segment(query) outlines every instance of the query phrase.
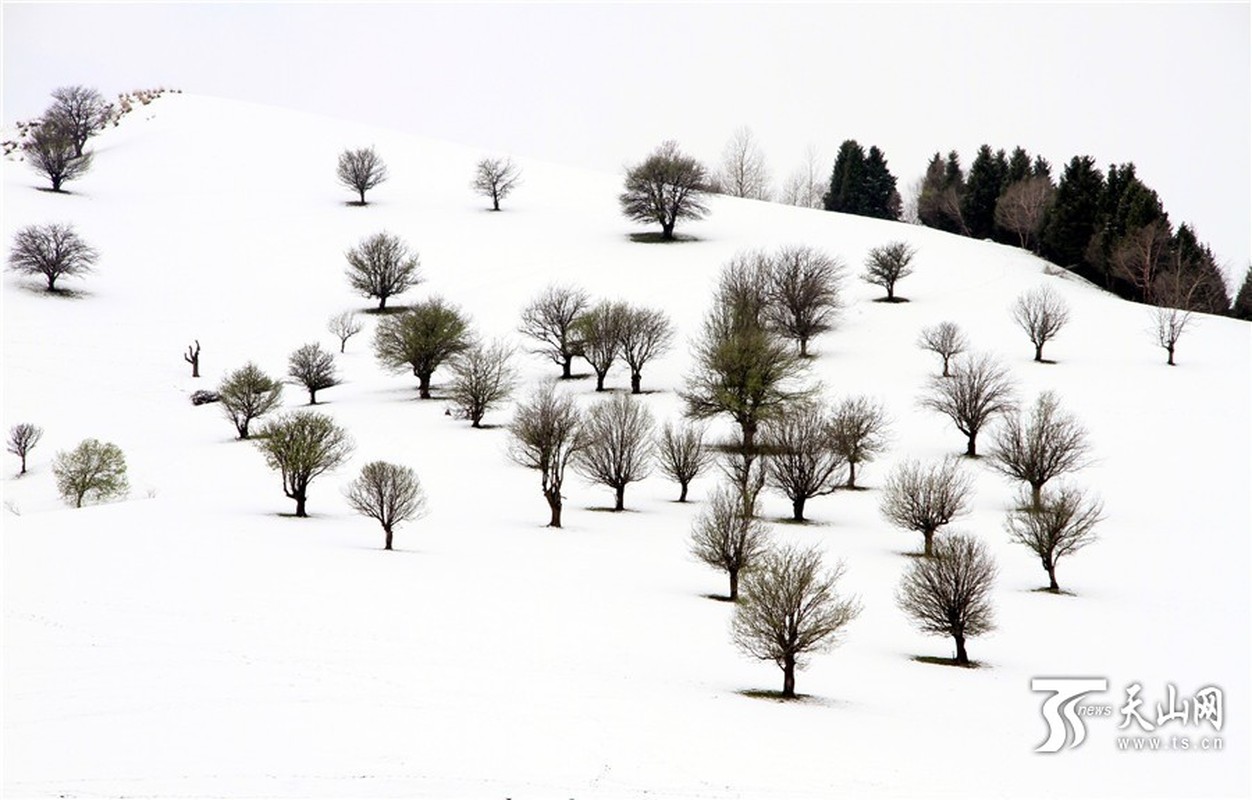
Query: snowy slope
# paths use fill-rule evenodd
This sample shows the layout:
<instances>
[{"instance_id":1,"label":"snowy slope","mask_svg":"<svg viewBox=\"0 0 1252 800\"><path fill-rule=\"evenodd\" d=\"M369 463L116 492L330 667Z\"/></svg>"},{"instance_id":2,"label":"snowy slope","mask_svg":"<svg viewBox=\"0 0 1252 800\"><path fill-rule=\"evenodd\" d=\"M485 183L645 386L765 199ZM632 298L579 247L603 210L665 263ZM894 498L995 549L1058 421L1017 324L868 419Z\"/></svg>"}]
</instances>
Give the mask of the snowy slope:
<instances>
[{"instance_id":1,"label":"snowy slope","mask_svg":"<svg viewBox=\"0 0 1252 800\"><path fill-rule=\"evenodd\" d=\"M1148 312L1071 278L1044 275L1044 263L1018 250L901 224L715 197L709 219L680 228L697 240L668 246L632 242L616 203L621 177L524 162L524 183L495 215L467 187L480 152L313 116L182 94L141 109L96 140L96 166L64 196L50 195L21 163L3 162L3 240L25 224L69 220L103 255L77 298L47 297L10 272L3 280L3 426L29 420L47 429L24 478L9 455L3 487L3 786L4 796L458 797L1237 796L1249 793L1250 334L1248 324L1205 316L1180 343L1178 368L1168 368L1146 332ZM919 636L893 604L894 588L916 542L879 518L877 490L814 499L811 526L774 525L778 539L817 543L848 566L843 588L860 595L865 609L840 649L816 657L797 681L805 701L785 704L742 694L780 684L777 668L739 656L727 637L730 606L705 598L725 581L687 555L686 535L700 504L675 505L676 487L655 476L627 490L628 513L602 513L609 493L570 476L564 531L550 531L536 475L507 461L505 430L472 431L436 401L417 402L413 379L381 372L368 351L373 317L339 362L346 383L321 393L319 409L350 428L358 446L351 464L312 484L308 520L293 519L277 478L213 406L191 407L186 396L249 360L281 375L288 352L309 341L333 342L323 326L331 313L371 305L347 290L342 252L364 236L386 228L419 250L426 281L400 301L440 294L464 307L482 335L513 337L520 308L550 281L575 282L597 295L664 307L684 342L643 376L657 418L676 418L688 350L721 265L740 250L798 243L824 248L852 265L840 329L817 340L813 372L831 399L862 392L882 398L894 418L892 450L862 476L875 489L897 460L962 452L961 434L915 401L935 361L912 344L920 327L950 318L1010 364L1024 400L1050 387L1088 427L1098 460L1075 479L1099 491L1107 507L1100 542L1059 566L1068 597L1036 592L1045 574L1000 528L1013 487L978 463L975 512L952 526L982 536L999 560L998 631L969 645L984 669L959 670L912 659L950 654L951 642ZM1047 736L1032 676L1107 676L1112 690L1094 701L1120 706L1122 686L1139 681L1149 704L1214 683L1226 690L1224 752L1117 753L1116 718L1091 720L1084 746L1048 757L1032 751ZM430 516L398 529L396 553L383 553L378 525L351 513L338 491L363 463L380 458L414 466L430 495ZM132 491L128 500L73 511L57 500L49 466L55 453L89 436L119 443L129 460ZM1074 317L1039 365L1007 310L1018 293L1044 283L1066 297ZM918 247L917 272L898 286L909 304L871 303L881 290L854 280L867 249L899 237ZM374 144L393 176L359 209L333 179L338 150ZM204 378L193 381L179 353L198 337ZM550 362L523 358L527 387L555 370ZM786 498L766 496L766 515L784 516ZM592 402L591 381L565 387ZM714 483L706 476L692 490L697 502ZM303 392L287 388L286 405L303 405Z\"/></svg>"}]
</instances>

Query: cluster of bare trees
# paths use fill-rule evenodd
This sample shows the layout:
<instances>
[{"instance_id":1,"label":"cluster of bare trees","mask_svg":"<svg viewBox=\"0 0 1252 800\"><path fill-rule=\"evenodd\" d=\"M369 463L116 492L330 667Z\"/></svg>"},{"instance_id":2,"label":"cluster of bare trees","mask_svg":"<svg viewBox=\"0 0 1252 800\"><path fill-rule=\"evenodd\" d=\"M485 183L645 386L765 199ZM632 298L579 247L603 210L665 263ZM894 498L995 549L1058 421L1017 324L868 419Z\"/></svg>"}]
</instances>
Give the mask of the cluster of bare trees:
<instances>
[{"instance_id":1,"label":"cluster of bare trees","mask_svg":"<svg viewBox=\"0 0 1252 800\"><path fill-rule=\"evenodd\" d=\"M660 310L606 300L592 305L590 296L579 287L553 285L548 287L522 310L519 332L538 343L533 353L547 357L562 368L561 379L573 378L572 365L575 358L584 358L596 376L596 391L604 391L607 374L620 358L630 370L631 394L642 394L642 375L645 365L672 349L675 334L673 326L667 315Z\"/></svg>"}]
</instances>

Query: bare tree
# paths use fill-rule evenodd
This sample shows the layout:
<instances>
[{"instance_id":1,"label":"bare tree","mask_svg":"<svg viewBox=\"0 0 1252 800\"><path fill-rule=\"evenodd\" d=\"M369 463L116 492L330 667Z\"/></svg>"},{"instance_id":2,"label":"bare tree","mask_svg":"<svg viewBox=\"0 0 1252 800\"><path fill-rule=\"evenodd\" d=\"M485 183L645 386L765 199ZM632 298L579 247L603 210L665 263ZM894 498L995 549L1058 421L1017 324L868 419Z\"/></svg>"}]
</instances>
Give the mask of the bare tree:
<instances>
[{"instance_id":1,"label":"bare tree","mask_svg":"<svg viewBox=\"0 0 1252 800\"><path fill-rule=\"evenodd\" d=\"M975 457L977 435L985 425L997 416L1015 410L1014 385L1006 368L988 355L972 356L962 358L956 362L950 378L932 377L929 382L928 393L920 399L921 406L948 416L960 432L967 437L966 456Z\"/></svg>"},{"instance_id":2,"label":"bare tree","mask_svg":"<svg viewBox=\"0 0 1252 800\"><path fill-rule=\"evenodd\" d=\"M493 204L493 211L500 211L500 201L507 197L520 182L521 174L520 169L508 158L486 158L478 162L474 179L471 186L477 193L491 199Z\"/></svg>"},{"instance_id":3,"label":"bare tree","mask_svg":"<svg viewBox=\"0 0 1252 800\"><path fill-rule=\"evenodd\" d=\"M767 479L771 486L781 492L792 501L793 521L803 522L806 501L811 498L833 493L841 483L846 462L834 449L829 434L828 420L824 408L812 403L803 403L790 406L779 416L768 423L764 430L764 449L768 456L766 462Z\"/></svg>"},{"instance_id":4,"label":"bare tree","mask_svg":"<svg viewBox=\"0 0 1252 800\"><path fill-rule=\"evenodd\" d=\"M729 593L726 599L734 603L739 597L739 582L741 574L750 571L765 551L769 540L769 527L755 516L755 508L735 489L723 486L714 490L705 507L693 523L690 542L692 555L710 567L725 571L729 580Z\"/></svg>"},{"instance_id":5,"label":"bare tree","mask_svg":"<svg viewBox=\"0 0 1252 800\"><path fill-rule=\"evenodd\" d=\"M187 352L183 356L185 361L192 366L192 378L199 378L199 360L201 348L198 339L194 341L194 346L188 346Z\"/></svg>"},{"instance_id":6,"label":"bare tree","mask_svg":"<svg viewBox=\"0 0 1252 800\"><path fill-rule=\"evenodd\" d=\"M297 411L264 424L257 434L255 442L270 468L280 471L285 495L296 502L295 517L307 517L306 506L309 485L317 477L342 465L352 453L354 445L347 431L335 423L329 416L311 411Z\"/></svg>"},{"instance_id":7,"label":"bare tree","mask_svg":"<svg viewBox=\"0 0 1252 800\"><path fill-rule=\"evenodd\" d=\"M661 310L630 306L623 310L618 335L619 353L630 369L632 394L641 394L642 369L649 361L666 353L672 346L674 338L674 328L667 315Z\"/></svg>"},{"instance_id":8,"label":"bare tree","mask_svg":"<svg viewBox=\"0 0 1252 800\"><path fill-rule=\"evenodd\" d=\"M811 144L806 147L801 165L788 176L783 186L781 201L786 204L806 208L821 208L823 204L822 197L825 190L824 177L818 164L816 148Z\"/></svg>"},{"instance_id":9,"label":"bare tree","mask_svg":"<svg viewBox=\"0 0 1252 800\"><path fill-rule=\"evenodd\" d=\"M250 422L268 413L281 404L282 384L266 375L254 364L250 362L243 367L233 372L225 378L217 390L224 415L235 425L239 439L248 439Z\"/></svg>"},{"instance_id":10,"label":"bare tree","mask_svg":"<svg viewBox=\"0 0 1252 800\"><path fill-rule=\"evenodd\" d=\"M401 294L422 281L419 271L419 259L399 237L386 232L382 232L368 237L345 253L348 264L347 276L353 289L365 297L379 298L379 311L385 309L387 300L394 295Z\"/></svg>"},{"instance_id":11,"label":"bare tree","mask_svg":"<svg viewBox=\"0 0 1252 800\"><path fill-rule=\"evenodd\" d=\"M59 451L54 458L52 469L59 494L68 502L72 502L75 508L80 508L89 496L97 501L124 496L129 488L125 458L120 448L112 443L103 443L95 439L86 439L71 451Z\"/></svg>"},{"instance_id":12,"label":"bare tree","mask_svg":"<svg viewBox=\"0 0 1252 800\"><path fill-rule=\"evenodd\" d=\"M426 515L427 500L419 479L411 468L381 461L374 461L365 465L358 476L344 490L345 497L349 505L359 513L378 521L385 532L385 550L392 550L394 528L402 522L418 519Z\"/></svg>"},{"instance_id":13,"label":"bare tree","mask_svg":"<svg viewBox=\"0 0 1252 800\"><path fill-rule=\"evenodd\" d=\"M712 453L704 443L704 427L688 424L677 426L667 422L662 428L656 444L657 460L662 471L680 485L680 496L677 502L686 502L690 483L703 471L708 467L712 459Z\"/></svg>"},{"instance_id":14,"label":"bare tree","mask_svg":"<svg viewBox=\"0 0 1252 800\"><path fill-rule=\"evenodd\" d=\"M376 358L386 368L396 372L409 370L419 379L419 398L431 399L431 379L434 372L441 364L472 346L473 342L468 320L459 309L440 298L434 297L420 303L401 313L385 318L376 326L373 345Z\"/></svg>"},{"instance_id":15,"label":"bare tree","mask_svg":"<svg viewBox=\"0 0 1252 800\"><path fill-rule=\"evenodd\" d=\"M1202 283L1201 277L1184 278L1180 270L1174 270L1158 276L1153 285L1154 308L1152 312L1152 331L1159 346L1167 351L1167 365L1175 366L1175 351L1178 342L1195 321L1193 317L1194 298Z\"/></svg>"},{"instance_id":16,"label":"bare tree","mask_svg":"<svg viewBox=\"0 0 1252 800\"><path fill-rule=\"evenodd\" d=\"M112 116L112 108L95 89L81 86L59 87L52 92L53 104L44 115L43 124L50 125L61 132L73 144L75 157L84 156L84 148L88 139L103 130Z\"/></svg>"},{"instance_id":17,"label":"bare tree","mask_svg":"<svg viewBox=\"0 0 1252 800\"><path fill-rule=\"evenodd\" d=\"M70 224L50 223L45 225L30 225L17 230L9 257L10 268L22 274L43 276L47 282L47 291L56 292L56 281L64 276L77 277L90 272L98 257L98 253L78 236Z\"/></svg>"},{"instance_id":18,"label":"bare tree","mask_svg":"<svg viewBox=\"0 0 1252 800\"><path fill-rule=\"evenodd\" d=\"M1059 399L1053 392L1045 391L1039 395L1028 416L1010 415L995 433L990 463L995 470L1011 478L1025 482L1030 486L1031 508L1038 508L1043 487L1053 478L1081 468L1088 463L1089 446L1086 431L1076 418L1061 409Z\"/></svg>"},{"instance_id":19,"label":"bare tree","mask_svg":"<svg viewBox=\"0 0 1252 800\"><path fill-rule=\"evenodd\" d=\"M760 494L766 484L767 472L764 459L758 456L756 452L740 450L724 453L718 461L719 469L735 489L743 503L746 513L750 516L755 516Z\"/></svg>"},{"instance_id":20,"label":"bare tree","mask_svg":"<svg viewBox=\"0 0 1252 800\"><path fill-rule=\"evenodd\" d=\"M921 533L924 540L924 556L934 555L934 534L956 517L969 512L973 481L961 468L955 457L948 457L943 462L926 467L914 460L905 461L892 472L883 490L880 506L881 514L896 526Z\"/></svg>"},{"instance_id":21,"label":"bare tree","mask_svg":"<svg viewBox=\"0 0 1252 800\"><path fill-rule=\"evenodd\" d=\"M388 179L387 168L372 146L354 150L346 149L339 154L337 168L337 176L340 183L358 193L359 197L358 205L366 205L365 193Z\"/></svg>"},{"instance_id":22,"label":"bare tree","mask_svg":"<svg viewBox=\"0 0 1252 800\"><path fill-rule=\"evenodd\" d=\"M1074 486L1062 485L1054 491L1049 491L1040 497L1032 497L1030 504L1025 503L1025 496L1008 515L1005 525L1012 541L1026 546L1038 557L1049 578L1049 592L1060 592L1055 573L1058 560L1077 551L1096 540L1095 527L1101 521L1102 503Z\"/></svg>"},{"instance_id":23,"label":"bare tree","mask_svg":"<svg viewBox=\"0 0 1252 800\"><path fill-rule=\"evenodd\" d=\"M955 534L941 540L936 546L933 558L915 560L906 571L896 592L897 603L923 633L953 637L956 648L955 664L965 666L970 664L966 649L966 639L987 633L995 628L991 594L997 573L995 564L983 542L965 535Z\"/></svg>"},{"instance_id":24,"label":"bare tree","mask_svg":"<svg viewBox=\"0 0 1252 800\"><path fill-rule=\"evenodd\" d=\"M673 241L674 227L680 219L702 219L709 211L703 200L709 180L706 168L695 159L681 152L675 141L665 141L644 161L627 169L625 191L619 198L624 215L630 219L641 222L654 222L662 226L662 241Z\"/></svg>"},{"instance_id":25,"label":"bare tree","mask_svg":"<svg viewBox=\"0 0 1252 800\"><path fill-rule=\"evenodd\" d=\"M624 493L629 484L643 479L649 474L654 454L653 444L654 422L652 415L645 404L626 394L617 394L589 408L582 428L587 444L574 458L575 469L588 481L606 486L615 492L614 511L624 511Z\"/></svg>"},{"instance_id":26,"label":"bare tree","mask_svg":"<svg viewBox=\"0 0 1252 800\"><path fill-rule=\"evenodd\" d=\"M771 260L768 291L769 307L766 313L769 325L787 338L798 342L801 357L808 357L808 344L812 338L831 329L840 306L840 282L844 268L839 260L811 247L803 246L787 246L780 249Z\"/></svg>"},{"instance_id":27,"label":"bare tree","mask_svg":"<svg viewBox=\"0 0 1252 800\"><path fill-rule=\"evenodd\" d=\"M571 366L573 359L581 353L581 343L576 333L574 323L589 308L590 300L585 291L576 287L549 286L523 310L519 332L539 342L540 347L533 352L548 357L562 368L562 379L572 378Z\"/></svg>"},{"instance_id":28,"label":"bare tree","mask_svg":"<svg viewBox=\"0 0 1252 800\"><path fill-rule=\"evenodd\" d=\"M951 359L964 352L968 349L968 342L964 334L956 324L949 321L945 321L933 326L925 328L920 332L917 343L918 347L935 353L941 357L943 366L942 377L950 377L949 368Z\"/></svg>"},{"instance_id":29,"label":"bare tree","mask_svg":"<svg viewBox=\"0 0 1252 800\"><path fill-rule=\"evenodd\" d=\"M582 430L582 416L571 397L558 393L553 383L546 383L534 391L528 401L519 405L509 429L511 434L510 457L519 465L540 471L541 488L550 510L549 527L560 528L563 502L561 491L566 469L575 455L587 446L588 440Z\"/></svg>"},{"instance_id":30,"label":"bare tree","mask_svg":"<svg viewBox=\"0 0 1252 800\"><path fill-rule=\"evenodd\" d=\"M723 150L717 181L723 194L747 199L770 200L770 173L762 150L749 127L743 125L735 131Z\"/></svg>"},{"instance_id":31,"label":"bare tree","mask_svg":"<svg viewBox=\"0 0 1252 800\"><path fill-rule=\"evenodd\" d=\"M325 350L317 343L302 345L289 356L288 375L296 383L303 386L309 394L309 405L315 405L317 391L339 385L340 381L337 375L333 354Z\"/></svg>"},{"instance_id":32,"label":"bare tree","mask_svg":"<svg viewBox=\"0 0 1252 800\"><path fill-rule=\"evenodd\" d=\"M511 363L515 350L504 342L496 341L489 344L476 344L454 357L450 363L453 378L448 387L448 395L454 412L463 419L469 419L473 428L482 428L481 421L487 412L507 400L517 385L518 375Z\"/></svg>"},{"instance_id":33,"label":"bare tree","mask_svg":"<svg viewBox=\"0 0 1252 800\"><path fill-rule=\"evenodd\" d=\"M579 343L580 355L588 362L596 376L596 392L605 390L604 380L609 370L621 351L622 330L629 312L625 305L618 302L602 301L578 317L574 322L573 329Z\"/></svg>"},{"instance_id":34,"label":"bare tree","mask_svg":"<svg viewBox=\"0 0 1252 800\"><path fill-rule=\"evenodd\" d=\"M1038 175L1015 182L1006 188L997 201L994 213L995 223L1003 229L1016 234L1021 248L1037 248L1038 238L1055 194L1056 190L1048 176Z\"/></svg>"},{"instance_id":35,"label":"bare tree","mask_svg":"<svg viewBox=\"0 0 1252 800\"><path fill-rule=\"evenodd\" d=\"M783 698L795 698L795 671L805 665L805 659L809 654L828 650L839 643L844 629L861 612L861 604L855 596L842 597L836 588L845 571L840 561L830 570L823 568L820 551L817 547L780 546L771 549L761 558L759 567L748 574L745 580L744 598L736 608L732 623L732 638L740 650L755 658L776 663L783 672Z\"/></svg>"},{"instance_id":36,"label":"bare tree","mask_svg":"<svg viewBox=\"0 0 1252 800\"><path fill-rule=\"evenodd\" d=\"M1134 287L1145 302L1153 302L1152 290L1158 274L1167 264L1172 241L1168 220L1162 219L1128 231L1119 239L1110 256L1110 264L1113 275Z\"/></svg>"},{"instance_id":37,"label":"bare tree","mask_svg":"<svg viewBox=\"0 0 1252 800\"><path fill-rule=\"evenodd\" d=\"M29 423L20 423L10 428L6 447L7 451L19 457L21 461L21 467L19 475L24 475L27 471L27 455L35 447L42 437L44 429Z\"/></svg>"},{"instance_id":38,"label":"bare tree","mask_svg":"<svg viewBox=\"0 0 1252 800\"><path fill-rule=\"evenodd\" d=\"M866 272L861 276L866 282L883 287L887 291L886 302L895 302L899 300L895 295L895 286L898 281L913 273L911 263L917 252L915 248L902 241L894 241L885 245L873 248L869 252L866 261Z\"/></svg>"},{"instance_id":39,"label":"bare tree","mask_svg":"<svg viewBox=\"0 0 1252 800\"><path fill-rule=\"evenodd\" d=\"M345 352L347 341L363 329L363 324L354 312L348 311L336 315L328 319L327 330L339 339L341 346L341 355Z\"/></svg>"},{"instance_id":40,"label":"bare tree","mask_svg":"<svg viewBox=\"0 0 1252 800\"><path fill-rule=\"evenodd\" d=\"M1042 354L1044 345L1056 336L1069 320L1069 307L1050 287L1040 286L1023 294L1017 298L1012 309L1012 317L1019 327L1027 334L1035 348L1034 361L1044 362Z\"/></svg>"},{"instance_id":41,"label":"bare tree","mask_svg":"<svg viewBox=\"0 0 1252 800\"><path fill-rule=\"evenodd\" d=\"M838 404L829 421L828 434L833 451L848 464L848 476L845 488L856 489L856 468L860 464L869 462L886 450L887 442L886 430L888 422L887 414L882 404L864 396L848 397Z\"/></svg>"},{"instance_id":42,"label":"bare tree","mask_svg":"<svg viewBox=\"0 0 1252 800\"><path fill-rule=\"evenodd\" d=\"M33 169L50 181L52 191L61 192L63 183L80 178L89 171L93 160L91 152L79 154L71 137L53 121L45 121L30 131L27 139L22 145L22 150Z\"/></svg>"},{"instance_id":43,"label":"bare tree","mask_svg":"<svg viewBox=\"0 0 1252 800\"><path fill-rule=\"evenodd\" d=\"M796 384L804 370L804 362L792 347L778 335L749 320L724 302L718 302L706 317L700 338L694 345L695 366L681 395L688 416L698 419L708 419L721 414L729 416L739 425L741 432L741 450L746 453L754 453L756 432L762 424L779 415L788 404L808 397L812 391Z\"/></svg>"},{"instance_id":44,"label":"bare tree","mask_svg":"<svg viewBox=\"0 0 1252 800\"><path fill-rule=\"evenodd\" d=\"M774 267L772 257L759 249L739 252L724 265L720 275L714 300L715 304L727 314L730 324L736 327L756 326L764 328L768 327L772 288L771 277Z\"/></svg>"}]
</instances>

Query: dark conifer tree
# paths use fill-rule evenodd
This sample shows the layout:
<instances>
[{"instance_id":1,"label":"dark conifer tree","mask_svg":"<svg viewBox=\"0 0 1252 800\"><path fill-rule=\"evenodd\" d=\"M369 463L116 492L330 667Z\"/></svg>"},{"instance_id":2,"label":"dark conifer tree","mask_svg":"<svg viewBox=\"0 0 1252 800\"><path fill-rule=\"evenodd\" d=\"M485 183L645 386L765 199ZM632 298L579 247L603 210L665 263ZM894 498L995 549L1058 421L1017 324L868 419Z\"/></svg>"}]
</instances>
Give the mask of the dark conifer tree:
<instances>
[{"instance_id":1,"label":"dark conifer tree","mask_svg":"<svg viewBox=\"0 0 1252 800\"><path fill-rule=\"evenodd\" d=\"M1031 172L1032 164L1030 157L1026 150L1019 146L1014 149L1008 161L1007 177L1005 182L1006 186L1032 176Z\"/></svg>"},{"instance_id":2,"label":"dark conifer tree","mask_svg":"<svg viewBox=\"0 0 1252 800\"><path fill-rule=\"evenodd\" d=\"M1067 164L1058 187L1053 206L1043 233L1043 255L1055 264L1082 272L1096 278L1086 258L1087 249L1096 230L1104 184L1103 176L1091 156L1076 156Z\"/></svg>"},{"instance_id":3,"label":"dark conifer tree","mask_svg":"<svg viewBox=\"0 0 1252 800\"><path fill-rule=\"evenodd\" d=\"M1252 321L1252 265L1246 273L1231 310L1231 315L1239 319Z\"/></svg>"},{"instance_id":4,"label":"dark conifer tree","mask_svg":"<svg viewBox=\"0 0 1252 800\"><path fill-rule=\"evenodd\" d=\"M825 210L856 214L863 214L862 191L865 172L865 151L855 140L845 140L840 147L832 172L829 190L823 198Z\"/></svg>"},{"instance_id":5,"label":"dark conifer tree","mask_svg":"<svg viewBox=\"0 0 1252 800\"><path fill-rule=\"evenodd\" d=\"M862 214L882 219L899 220L901 211L901 199L896 187L896 179L889 171L885 155L877 146L871 146L866 159L863 193L864 200Z\"/></svg>"},{"instance_id":6,"label":"dark conifer tree","mask_svg":"<svg viewBox=\"0 0 1252 800\"><path fill-rule=\"evenodd\" d=\"M990 237L994 228L994 214L996 202L1004 186L1008 167L1003 150L993 153L990 147L985 144L980 147L977 155L971 166L962 203L962 212L970 237L981 239Z\"/></svg>"}]
</instances>

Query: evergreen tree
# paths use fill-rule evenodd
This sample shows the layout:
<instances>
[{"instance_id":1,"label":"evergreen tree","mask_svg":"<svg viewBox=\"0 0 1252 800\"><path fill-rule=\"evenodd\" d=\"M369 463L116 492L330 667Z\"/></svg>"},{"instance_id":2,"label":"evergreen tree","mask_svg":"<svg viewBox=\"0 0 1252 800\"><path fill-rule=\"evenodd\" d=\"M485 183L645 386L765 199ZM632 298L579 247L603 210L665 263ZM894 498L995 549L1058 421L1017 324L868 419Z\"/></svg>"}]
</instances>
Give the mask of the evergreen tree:
<instances>
[{"instance_id":1,"label":"evergreen tree","mask_svg":"<svg viewBox=\"0 0 1252 800\"><path fill-rule=\"evenodd\" d=\"M977 156L971 166L962 203L962 212L970 237L981 239L990 237L994 228L994 214L996 202L1003 187L1008 170L1008 166L1003 149L993 154L990 147L985 144L979 148Z\"/></svg>"},{"instance_id":2,"label":"evergreen tree","mask_svg":"<svg viewBox=\"0 0 1252 800\"><path fill-rule=\"evenodd\" d=\"M1190 226L1185 223L1180 225L1171 244L1170 269L1177 270L1184 283L1196 286L1191 295L1190 310L1218 314L1232 313L1232 306L1224 278L1211 249L1200 241Z\"/></svg>"},{"instance_id":3,"label":"evergreen tree","mask_svg":"<svg viewBox=\"0 0 1252 800\"><path fill-rule=\"evenodd\" d=\"M1032 177L1044 177L1051 178L1051 164L1041 155L1035 158L1032 168Z\"/></svg>"},{"instance_id":4,"label":"evergreen tree","mask_svg":"<svg viewBox=\"0 0 1252 800\"><path fill-rule=\"evenodd\" d=\"M891 220L899 220L901 211L901 199L896 187L896 179L889 171L884 153L877 146L871 146L866 159L863 192L863 209L860 213L872 217Z\"/></svg>"},{"instance_id":5,"label":"evergreen tree","mask_svg":"<svg viewBox=\"0 0 1252 800\"><path fill-rule=\"evenodd\" d=\"M945 161L937 151L929 163L918 200L918 216L923 225L948 232L967 234L961 210L961 197L964 191L964 178L956 151L951 151Z\"/></svg>"},{"instance_id":6,"label":"evergreen tree","mask_svg":"<svg viewBox=\"0 0 1252 800\"><path fill-rule=\"evenodd\" d=\"M1231 310L1231 315L1239 319L1252 321L1252 266L1249 266Z\"/></svg>"},{"instance_id":7,"label":"evergreen tree","mask_svg":"<svg viewBox=\"0 0 1252 800\"><path fill-rule=\"evenodd\" d=\"M825 210L846 213L863 214L862 189L865 173L865 151L855 140L845 140L840 147L832 172L829 190L823 198Z\"/></svg>"},{"instance_id":8,"label":"evergreen tree","mask_svg":"<svg viewBox=\"0 0 1252 800\"><path fill-rule=\"evenodd\" d=\"M1092 275L1092 270L1086 258L1087 249L1096 230L1104 184L1104 178L1091 156L1075 156L1067 165L1060 181L1052 208L1043 233L1043 255L1054 263Z\"/></svg>"},{"instance_id":9,"label":"evergreen tree","mask_svg":"<svg viewBox=\"0 0 1252 800\"><path fill-rule=\"evenodd\" d=\"M1032 163L1029 155L1025 149L1019 146L1013 150L1008 162L1007 169L1006 186L1032 176Z\"/></svg>"}]
</instances>

